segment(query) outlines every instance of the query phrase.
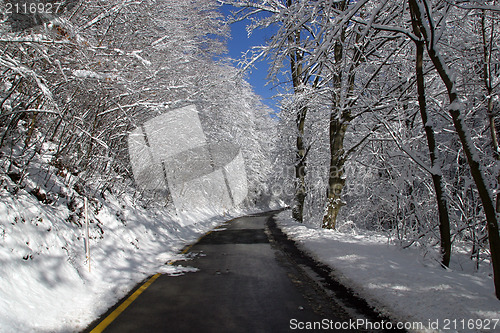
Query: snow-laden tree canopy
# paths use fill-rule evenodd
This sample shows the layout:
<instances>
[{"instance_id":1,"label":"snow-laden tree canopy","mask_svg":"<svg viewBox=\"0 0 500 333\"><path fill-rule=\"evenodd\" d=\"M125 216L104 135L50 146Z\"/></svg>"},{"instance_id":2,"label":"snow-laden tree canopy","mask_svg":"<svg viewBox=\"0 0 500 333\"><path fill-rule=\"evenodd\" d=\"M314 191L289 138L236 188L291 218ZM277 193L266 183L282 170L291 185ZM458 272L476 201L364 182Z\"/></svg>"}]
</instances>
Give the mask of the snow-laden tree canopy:
<instances>
[{"instance_id":1,"label":"snow-laden tree canopy","mask_svg":"<svg viewBox=\"0 0 500 333\"><path fill-rule=\"evenodd\" d=\"M132 173L127 146L127 135L149 121L178 107L197 104L205 131L211 142L232 142L240 147L249 181L249 202L257 200L267 185L266 181L271 173L270 150L274 123L268 115L269 111L259 100L237 70L223 58L228 30L215 2L201 0L193 1L96 1L92 0L65 7L62 13L21 30L12 27L8 20L0 25L2 31L0 65L4 73L1 86L2 112L0 123L2 127L1 146L11 146L24 139L26 151L37 148L46 141L56 142L58 148L51 163L76 175L98 190L104 190L124 177L132 180ZM29 164L29 156L17 156L16 172L22 174ZM3 9L8 2L0 2ZM10 163L4 169L13 169Z\"/></svg>"}]
</instances>

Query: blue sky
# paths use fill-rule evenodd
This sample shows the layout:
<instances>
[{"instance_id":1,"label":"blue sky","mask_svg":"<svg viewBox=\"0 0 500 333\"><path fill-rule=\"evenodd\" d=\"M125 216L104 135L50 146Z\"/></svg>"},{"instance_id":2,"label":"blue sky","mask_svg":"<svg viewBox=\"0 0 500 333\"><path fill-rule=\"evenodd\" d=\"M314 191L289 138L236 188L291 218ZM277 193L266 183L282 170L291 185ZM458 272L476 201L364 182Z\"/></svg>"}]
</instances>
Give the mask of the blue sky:
<instances>
[{"instance_id":1,"label":"blue sky","mask_svg":"<svg viewBox=\"0 0 500 333\"><path fill-rule=\"evenodd\" d=\"M231 28L231 37L228 41L228 52L230 57L237 60L241 58L242 54L247 51L250 47L257 45L261 45L272 36L272 31L269 29L261 29L253 31L249 38L246 29L247 22L236 22L230 26ZM271 99L273 95L277 94L277 90L273 89L273 85L271 84L266 85L267 81L268 64L266 60L262 60L256 63L256 68L253 68L247 75L247 80L253 87L255 92L262 97L265 104L274 109L274 111L278 111L275 100ZM231 15L230 11L235 8L224 4L221 11L226 16Z\"/></svg>"}]
</instances>

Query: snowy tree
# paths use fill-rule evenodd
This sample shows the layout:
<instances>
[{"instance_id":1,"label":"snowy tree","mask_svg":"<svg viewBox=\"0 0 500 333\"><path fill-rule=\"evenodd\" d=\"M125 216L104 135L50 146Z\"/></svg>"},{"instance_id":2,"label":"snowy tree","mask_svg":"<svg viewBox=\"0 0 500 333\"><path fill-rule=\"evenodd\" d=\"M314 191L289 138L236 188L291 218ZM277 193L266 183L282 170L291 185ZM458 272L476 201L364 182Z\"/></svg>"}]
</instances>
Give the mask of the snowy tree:
<instances>
[{"instance_id":1,"label":"snowy tree","mask_svg":"<svg viewBox=\"0 0 500 333\"><path fill-rule=\"evenodd\" d=\"M448 108L455 128L462 144L473 178L478 190L483 206L487 221L488 233L491 253L491 257L495 279L496 297L500 299L500 237L498 229L498 217L493 199L492 193L488 187L488 182L485 178L485 174L482 163L479 158L478 152L471 140L470 132L463 118L464 108L465 104L460 100L457 92L455 79L443 57L436 45L435 37L436 33L434 23L434 17L429 3L425 1L410 0L409 2L413 15L413 19L421 31L427 50L427 52L439 75L446 87L450 104Z\"/></svg>"},{"instance_id":2,"label":"snowy tree","mask_svg":"<svg viewBox=\"0 0 500 333\"><path fill-rule=\"evenodd\" d=\"M293 94L293 98L284 110L290 111L295 116L295 156L293 164L295 171L295 191L293 209L293 215L295 219L302 222L304 214L304 204L307 193L306 182L306 175L308 146L305 140L305 127L308 110L308 102L310 91L314 90L319 78L317 74L304 68L304 54L310 41L305 35L312 36L307 27L308 20L307 16L302 16L308 6L308 2L291 0L281 1L277 0L269 1L219 1L225 4L229 4L242 9L235 12L233 20L242 20L250 17L253 22L250 26L249 30L276 25L278 30L268 45L263 45L255 48L245 67L249 67L260 58L268 57L273 59L269 75L276 78L281 72L285 61L288 65L287 76L291 79Z\"/></svg>"},{"instance_id":3,"label":"snowy tree","mask_svg":"<svg viewBox=\"0 0 500 333\"><path fill-rule=\"evenodd\" d=\"M320 121L328 128L329 146L327 190L326 205L322 225L327 228L335 228L336 220L341 207L345 204L341 197L346 182L344 168L349 156L361 146L377 126L373 126L369 132L359 136L348 149L344 148L345 136L352 121L367 112L366 108L359 107L360 113L352 112L362 95L356 91L363 87L367 89L380 69L385 66L394 52L381 61L376 61L366 65L366 58L381 56L376 51L390 39L374 38L377 33L365 27L351 24L351 18L355 16L366 15L372 11L372 21L380 9L378 6L363 8L364 3L344 1L339 2L321 1L289 1L285 2L233 1L232 5L243 8L236 15L236 19L253 18L249 30L274 24L278 25L278 31L266 45L255 48L250 63L261 57L268 56L272 61L270 71L272 77L277 78L284 63L290 62L289 78L293 89L293 100L282 111L294 110L297 136L296 145L295 177L296 189L294 217L302 222L305 196L307 191L305 170L313 170L315 163L306 164L306 157L312 148L312 142L318 142L318 137L311 134L311 140L307 144L306 117L317 118L313 113L327 113L327 118ZM368 66L373 70L372 75L365 72Z\"/></svg>"},{"instance_id":4,"label":"snowy tree","mask_svg":"<svg viewBox=\"0 0 500 333\"><path fill-rule=\"evenodd\" d=\"M451 250L450 223L448 209L448 204L446 199L444 183L442 178L442 172L439 168L438 155L435 133L432 123L432 121L429 117L426 100L424 66L424 43L421 39L422 35L414 16L415 14L412 10L412 20L413 32L418 39L415 41L416 47L416 80L418 96L419 109L426 136L429 151L430 163L430 169L434 187L438 209L439 217L440 238L442 259L442 265L448 267L450 262Z\"/></svg>"},{"instance_id":5,"label":"snowy tree","mask_svg":"<svg viewBox=\"0 0 500 333\"><path fill-rule=\"evenodd\" d=\"M279 32L266 44L255 48L249 63L266 56L272 59L270 73L276 80L284 64L292 64L287 71L293 98L286 99L280 116L284 125L293 123L302 146L289 141L296 153L302 149L307 153L306 178L307 204L314 213L306 213L315 223L321 218L325 227L335 227L338 219L351 218L369 228L380 228L394 233L404 246L415 244L430 248L440 243L440 260L443 266L449 266L452 242L465 242L479 266L481 252L488 254L484 241L488 237L494 273L498 277L498 224L493 190L498 182L496 104L498 56L496 23L498 10L494 2L467 3L444 1L377 2L373 1L304 1L229 1L241 10L236 13L236 19L250 19L249 30L276 25ZM327 202L318 199L323 186L328 189ZM303 126L287 114L291 109L297 120L305 119ZM293 74L301 72L301 81L294 82ZM351 205L351 211L339 209L345 203ZM357 188L372 188L370 192L351 190ZM300 110L307 110L307 119L301 116ZM291 132L281 129L286 138ZM420 116L422 123L415 120Z\"/></svg>"},{"instance_id":6,"label":"snowy tree","mask_svg":"<svg viewBox=\"0 0 500 333\"><path fill-rule=\"evenodd\" d=\"M193 103L224 104L234 94L233 90L245 90L245 97L240 99L240 103L228 103L236 109L247 103L240 114L258 113L259 121L264 121L265 109L260 106L252 92L230 67L218 61L224 51L227 28L215 2L207 1L96 1L83 2L69 9L59 17L22 31L12 31L7 24L3 25L1 67L5 70L1 124L3 139L1 143L16 145L17 140L23 140L27 147L39 147L47 140L55 143L57 148L52 164L81 178L88 186L103 191L122 179L132 177L128 159L127 136L135 127L171 108ZM263 130L258 134L258 126L248 128L243 117L233 119L232 127L246 127L247 138L262 140ZM261 154L262 159L253 162L262 164L264 178L267 173L264 160L269 156ZM29 154L19 174L29 166ZM213 113L222 112L219 108L209 107ZM20 120L26 130L18 131ZM34 133L43 133L35 139ZM244 134L237 137L243 141Z\"/></svg>"}]
</instances>

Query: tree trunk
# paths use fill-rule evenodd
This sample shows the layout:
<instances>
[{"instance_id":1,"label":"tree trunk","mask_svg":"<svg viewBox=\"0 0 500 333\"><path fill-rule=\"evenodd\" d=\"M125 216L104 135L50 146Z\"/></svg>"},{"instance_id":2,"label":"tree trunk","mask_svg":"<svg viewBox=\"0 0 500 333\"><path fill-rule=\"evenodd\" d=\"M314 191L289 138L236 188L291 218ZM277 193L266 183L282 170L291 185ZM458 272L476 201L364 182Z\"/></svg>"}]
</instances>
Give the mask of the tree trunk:
<instances>
[{"instance_id":1,"label":"tree trunk","mask_svg":"<svg viewBox=\"0 0 500 333\"><path fill-rule=\"evenodd\" d=\"M336 225L337 217L340 211L341 207L345 205L341 197L343 189L345 185L345 172L344 168L345 160L344 140L346 132L351 120L350 112L343 110L339 112L341 108L342 70L342 63L344 55L345 29L341 33L340 41L335 42L334 52L335 66L336 72L333 77L333 104L330 116L329 125L330 166L329 168L326 207L322 223L322 227L328 229L335 229ZM349 82L348 94L352 92L354 81L353 74L355 63L359 57L359 51L356 51L350 73ZM337 6L337 10L344 10L346 5L346 1L342 1Z\"/></svg>"},{"instance_id":2,"label":"tree trunk","mask_svg":"<svg viewBox=\"0 0 500 333\"><path fill-rule=\"evenodd\" d=\"M34 131L37 120L38 112L33 112L31 120L28 131L27 132L24 144L24 150L27 150L29 147L29 145L33 136Z\"/></svg>"},{"instance_id":3,"label":"tree trunk","mask_svg":"<svg viewBox=\"0 0 500 333\"><path fill-rule=\"evenodd\" d=\"M495 290L496 297L500 300L500 237L498 227L498 217L496 211L496 207L491 193L487 186L482 170L477 150L471 141L471 137L462 115L462 104L459 100L456 90L455 83L446 65L434 45L434 31L428 30L433 28L425 26L423 22L423 14L420 10L420 7L416 0L409 0L409 5L415 16L416 21L423 36L427 48L427 52L445 86L446 86L450 103L449 108L449 112L465 153L473 179L476 185L483 207L486 217L491 256L491 261L493 269ZM428 6L425 2L423 5Z\"/></svg>"},{"instance_id":4,"label":"tree trunk","mask_svg":"<svg viewBox=\"0 0 500 333\"><path fill-rule=\"evenodd\" d=\"M301 38L300 31L294 31L289 34L288 40L290 47L293 51L290 51L290 67L294 94L298 97L299 101L297 108L296 126L297 126L296 152L295 165L295 193L294 204L292 210L292 217L299 222L303 222L303 218L304 204L306 196L306 150L304 140L304 135L305 121L307 113L307 108L306 101L302 100L304 91L302 59L301 51L298 50L298 47L294 49L293 46L299 46ZM292 7L292 0L287 0L287 6Z\"/></svg>"},{"instance_id":5,"label":"tree trunk","mask_svg":"<svg viewBox=\"0 0 500 333\"><path fill-rule=\"evenodd\" d=\"M306 183L305 179L306 173L306 151L303 137L304 133L305 120L307 112L307 107L303 105L299 107L296 123L298 132L297 135L296 144L295 181L295 203L292 211L292 215L294 219L300 222L303 222L303 216L304 204L306 196Z\"/></svg>"},{"instance_id":6,"label":"tree trunk","mask_svg":"<svg viewBox=\"0 0 500 333\"><path fill-rule=\"evenodd\" d=\"M336 220L341 207L345 205L340 197L345 184L345 178L344 165L345 161L343 144L346 131L349 124L349 119L340 119L332 112L330 119L330 127L329 131L330 139L330 162L329 179L327 191L327 201L325 214L323 218L322 227L328 229L335 229L336 225Z\"/></svg>"},{"instance_id":7,"label":"tree trunk","mask_svg":"<svg viewBox=\"0 0 500 333\"><path fill-rule=\"evenodd\" d=\"M491 68L491 54L493 45L494 31L494 26L491 27L491 33L489 42L487 41L486 30L486 11L483 9L481 17L481 27L483 47L483 62L484 82L488 97L487 112L489 122L491 141L492 139L492 147L496 160L500 162L500 150L498 140L498 135L496 129L495 117L493 109L494 96L493 95L492 77ZM497 213L500 213L500 191L497 192L496 199L496 209ZM500 183L500 172L497 176L497 189Z\"/></svg>"},{"instance_id":8,"label":"tree trunk","mask_svg":"<svg viewBox=\"0 0 500 333\"><path fill-rule=\"evenodd\" d=\"M438 209L440 237L441 259L441 264L445 267L449 267L451 252L451 244L450 225L447 201L445 197L441 171L435 170L437 158L437 150L434 130L431 124L429 123L425 95L425 84L423 68L424 42L416 41L416 77L418 97L419 107L421 117L428 145L432 173L432 177L436 198ZM413 31L418 38L421 38L421 34L413 14L412 16Z\"/></svg>"}]
</instances>

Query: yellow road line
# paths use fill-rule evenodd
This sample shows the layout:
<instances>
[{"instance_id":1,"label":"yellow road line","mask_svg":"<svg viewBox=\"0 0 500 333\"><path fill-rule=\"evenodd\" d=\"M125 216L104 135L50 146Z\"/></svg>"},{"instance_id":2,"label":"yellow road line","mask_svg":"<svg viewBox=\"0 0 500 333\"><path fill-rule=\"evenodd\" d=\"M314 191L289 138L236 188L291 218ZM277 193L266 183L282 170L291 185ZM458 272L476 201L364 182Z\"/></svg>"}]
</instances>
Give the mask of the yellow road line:
<instances>
[{"instance_id":1,"label":"yellow road line","mask_svg":"<svg viewBox=\"0 0 500 333\"><path fill-rule=\"evenodd\" d=\"M181 254L186 254L193 246L199 242L205 237L212 233L214 231L210 230L212 231L209 231L197 239L197 241L192 244L186 246L181 252ZM175 260L170 262L167 264L172 264L179 260Z\"/></svg>"},{"instance_id":2,"label":"yellow road line","mask_svg":"<svg viewBox=\"0 0 500 333\"><path fill-rule=\"evenodd\" d=\"M130 296L117 308L98 325L90 333L100 333L118 317L135 299L155 281L162 274L158 273L154 275L138 289Z\"/></svg>"},{"instance_id":3,"label":"yellow road line","mask_svg":"<svg viewBox=\"0 0 500 333\"><path fill-rule=\"evenodd\" d=\"M154 275L140 287L130 296L117 308L109 315L94 328L90 333L100 333L116 319L131 303L159 277L163 274L158 273ZM210 231L198 238L198 240L192 244L185 247L181 252L181 254L185 254L196 244L203 238L212 233L214 231ZM236 219L232 219L215 228L218 229ZM171 265L177 261L177 259L166 264Z\"/></svg>"}]
</instances>

